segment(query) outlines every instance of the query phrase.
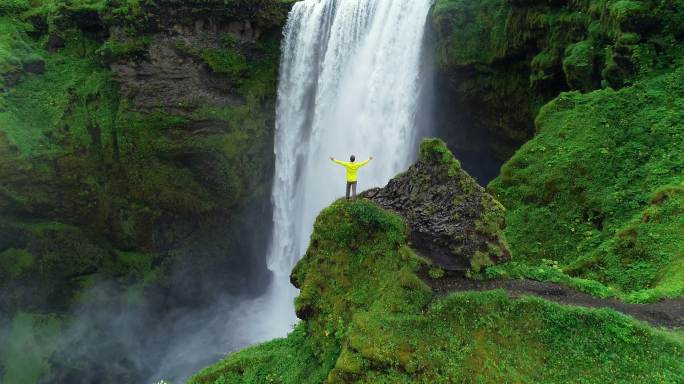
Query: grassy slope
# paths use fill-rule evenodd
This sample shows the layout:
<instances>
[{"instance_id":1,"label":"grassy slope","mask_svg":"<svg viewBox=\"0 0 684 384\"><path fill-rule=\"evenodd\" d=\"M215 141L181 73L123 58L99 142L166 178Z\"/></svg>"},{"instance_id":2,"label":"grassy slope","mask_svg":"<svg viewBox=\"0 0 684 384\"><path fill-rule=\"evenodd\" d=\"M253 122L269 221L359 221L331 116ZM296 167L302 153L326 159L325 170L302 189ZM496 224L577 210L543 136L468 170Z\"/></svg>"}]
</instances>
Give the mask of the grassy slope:
<instances>
[{"instance_id":1,"label":"grassy slope","mask_svg":"<svg viewBox=\"0 0 684 384\"><path fill-rule=\"evenodd\" d=\"M206 368L189 382L193 384L358 382L363 383L430 383L573 382L592 383L655 382L672 383L684 380L684 345L674 337L609 310L591 310L557 305L534 298L512 299L502 292L453 294L443 297L435 297L415 273L423 263L406 245L405 228L400 218L364 201L350 203L339 201L323 211L317 220L309 249L294 271L293 278L302 289L295 306L305 320L285 339L276 340L235 353L213 366Z\"/></svg>"},{"instance_id":2,"label":"grassy slope","mask_svg":"<svg viewBox=\"0 0 684 384\"><path fill-rule=\"evenodd\" d=\"M500 177L490 184L490 189L509 210L506 234L516 261L487 271L488 277L525 277L562 282L600 296L615 296L637 303L684 295L684 266L681 187L676 186L684 179L682 153L683 62L684 3L668 0L627 1L623 0L569 1L564 7L551 2L523 3L506 0L439 0L432 19L438 30L438 55L440 67L446 70L473 69L479 74L458 85L466 95L487 100L497 119L503 109L501 121L535 119L536 133L503 167ZM499 133L507 129L494 127Z\"/></svg>"},{"instance_id":3,"label":"grassy slope","mask_svg":"<svg viewBox=\"0 0 684 384\"><path fill-rule=\"evenodd\" d=\"M684 220L684 187L678 185L683 178L684 122L684 67L618 91L604 90L585 95L564 94L543 109L538 118L539 133L505 165L499 178L490 187L509 209L507 235L518 261L534 263L546 258L556 260L570 273L597 280L629 293L629 298L636 301L653 299L663 296L676 296L684 293Z\"/></svg>"}]
</instances>

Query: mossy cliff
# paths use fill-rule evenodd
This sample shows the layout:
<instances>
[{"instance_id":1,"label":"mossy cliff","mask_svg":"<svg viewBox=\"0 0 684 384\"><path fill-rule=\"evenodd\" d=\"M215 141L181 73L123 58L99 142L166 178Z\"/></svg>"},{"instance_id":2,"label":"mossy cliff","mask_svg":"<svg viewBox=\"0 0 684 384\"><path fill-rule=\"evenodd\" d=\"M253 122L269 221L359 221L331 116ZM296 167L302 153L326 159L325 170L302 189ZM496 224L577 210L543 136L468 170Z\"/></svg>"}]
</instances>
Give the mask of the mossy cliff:
<instances>
[{"instance_id":1,"label":"mossy cliff","mask_svg":"<svg viewBox=\"0 0 684 384\"><path fill-rule=\"evenodd\" d=\"M409 245L410 228L401 216L384 210L370 201L364 199L354 202L338 201L322 211L316 221L309 248L292 273L292 282L301 289L295 305L302 320L287 338L276 340L235 353L191 379L191 384L226 383L419 383L584 382L589 383L660 382L674 383L684 380L684 346L677 338L609 310L592 310L558 305L534 298L513 299L503 292L434 294L423 279L440 280L443 274L431 272L430 255L418 256Z\"/></svg>"},{"instance_id":2,"label":"mossy cliff","mask_svg":"<svg viewBox=\"0 0 684 384\"><path fill-rule=\"evenodd\" d=\"M588 92L604 88L617 89L634 84L639 78L657 73L670 67L681 54L680 43L684 34L684 19L681 2L674 0L591 0L551 1L487 0L483 1L461 0L438 0L431 16L435 36L436 54L440 83L450 85L441 89L442 99L437 115L441 130L451 135L450 145L459 152L474 151L472 145L481 147L480 151L491 152L501 160L507 159L519 145L531 138L535 132L534 119L541 107L564 91Z\"/></svg>"},{"instance_id":3,"label":"mossy cliff","mask_svg":"<svg viewBox=\"0 0 684 384\"><path fill-rule=\"evenodd\" d=\"M245 5L217 2L43 2L38 5L20 1L3 1L0 7L1 88L0 99L0 165L1 252L23 257L3 257L3 285L17 284L15 289L3 289L1 304L6 308L64 308L72 301L69 292L80 289L94 273L147 282L161 276L151 272L171 259L186 259L192 251L196 267L233 252L232 262L256 278L263 265L240 260L239 222L244 221L240 212L253 206L249 220L257 226L268 223L268 197L273 160L272 135L279 52L279 29L287 10L276 1Z\"/></svg>"},{"instance_id":4,"label":"mossy cliff","mask_svg":"<svg viewBox=\"0 0 684 384\"><path fill-rule=\"evenodd\" d=\"M84 299L82 293L102 281L118 284L123 300L141 304L150 296L155 303L200 303L207 299L199 277L219 276L212 285L222 293L258 292L268 278L264 257L270 217L269 197L273 163L272 145L280 34L288 9L282 1L155 1L48 1L0 0L0 291L0 323L9 330L9 321L35 325L38 335L42 323L54 324L52 313L61 314ZM10 360L19 350L0 349L0 381L23 382ZM34 322L29 315L11 320L15 311L29 311L37 316ZM42 368L51 348L45 347L45 354L32 360Z\"/></svg>"},{"instance_id":5,"label":"mossy cliff","mask_svg":"<svg viewBox=\"0 0 684 384\"><path fill-rule=\"evenodd\" d=\"M509 209L509 230L507 234L514 254L520 259L532 264L548 259L557 260L561 268L570 274L598 280L628 295L631 301L653 300L663 296L679 296L684 293L683 256L682 194L684 188L680 185L684 163L681 156L684 128L682 113L684 67L656 76L619 91L605 90L582 95L576 93L564 94L543 108L537 120L539 133L504 166L501 176L489 186Z\"/></svg>"},{"instance_id":6,"label":"mossy cliff","mask_svg":"<svg viewBox=\"0 0 684 384\"><path fill-rule=\"evenodd\" d=\"M438 0L432 16L440 75L451 82L450 105L461 110L465 135L451 147L470 146L468 132L480 132L492 151L510 155L516 144L530 139L509 159L489 189L508 210L506 234L516 263L489 271L490 276L521 276L562 281L601 295L612 295L640 303L684 294L684 266L681 191L684 167L682 159L682 115L684 63L684 2L668 0L528 1L499 0L483 1Z\"/></svg>"}]
</instances>

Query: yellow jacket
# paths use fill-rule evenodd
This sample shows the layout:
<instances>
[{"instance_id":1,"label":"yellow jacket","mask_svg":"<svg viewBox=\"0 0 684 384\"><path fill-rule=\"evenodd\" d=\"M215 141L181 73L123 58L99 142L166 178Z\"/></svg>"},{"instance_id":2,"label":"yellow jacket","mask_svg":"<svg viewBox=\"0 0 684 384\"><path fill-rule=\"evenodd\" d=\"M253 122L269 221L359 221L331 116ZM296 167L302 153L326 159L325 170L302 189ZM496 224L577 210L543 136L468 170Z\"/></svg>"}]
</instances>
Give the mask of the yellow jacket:
<instances>
[{"instance_id":1,"label":"yellow jacket","mask_svg":"<svg viewBox=\"0 0 684 384\"><path fill-rule=\"evenodd\" d=\"M367 164L370 160L370 159L360 162L346 162L335 159L333 159L334 162L345 167L346 169L346 178L347 182L357 182L357 173L358 169Z\"/></svg>"}]
</instances>

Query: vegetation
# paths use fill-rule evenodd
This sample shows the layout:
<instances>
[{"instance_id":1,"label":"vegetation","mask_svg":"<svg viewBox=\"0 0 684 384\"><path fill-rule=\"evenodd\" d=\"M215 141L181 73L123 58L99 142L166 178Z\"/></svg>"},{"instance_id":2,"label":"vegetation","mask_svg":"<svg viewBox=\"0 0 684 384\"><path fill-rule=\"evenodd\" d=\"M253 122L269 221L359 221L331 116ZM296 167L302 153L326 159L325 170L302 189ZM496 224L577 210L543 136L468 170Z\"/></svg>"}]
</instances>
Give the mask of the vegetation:
<instances>
[{"instance_id":1,"label":"vegetation","mask_svg":"<svg viewBox=\"0 0 684 384\"><path fill-rule=\"evenodd\" d=\"M0 4L0 147L4 159L1 171L0 206L3 210L2 228L20 234L14 243L0 246L5 255L2 263L11 263L11 279L4 279L0 284L33 280L38 270L44 272L43 278L58 284L61 276L101 273L105 276L153 276L151 269L162 264L143 261L160 258L160 241L175 243L187 236L186 221L198 222L197 215L226 216L251 199L268 195L268 175L272 165L272 125L279 52L278 38L265 34L262 40L243 44L227 38L228 43L215 48L202 48L200 60L206 60L210 71L229 77L241 102L219 107L194 108L191 113L168 110L142 111L122 93L107 64L110 59L126 63L130 54L145 57L156 31L130 21L156 15L142 10L152 5L136 1L30 2L3 0ZM50 230L49 235L64 238L63 249L55 248L49 258L35 245L44 241L44 231L32 229L53 222L65 224ZM209 133L189 135L182 133L198 124L215 126ZM71 288L62 292L61 304L69 304L69 293L81 288L79 281L70 281ZM120 254L139 255L141 263L118 262ZM61 274L45 266L50 257L60 259ZM221 57L239 57L240 70L229 69L234 63ZM93 253L75 250L84 243L92 244ZM76 264L87 262L88 268L63 264L72 258ZM160 219L168 223L162 240L159 227ZM21 302L13 291L11 301L13 306ZM107 39L107 27L113 31Z\"/></svg>"},{"instance_id":2,"label":"vegetation","mask_svg":"<svg viewBox=\"0 0 684 384\"><path fill-rule=\"evenodd\" d=\"M684 5L672 0L628 1L609 0L572 1L562 7L552 2L534 5L506 0L471 1L439 0L432 16L438 35L438 63L443 72L450 73L458 96L469 101L475 126L490 130L498 141L504 135L519 143L536 134L511 157L489 189L508 208L506 233L515 261L508 265L495 267L484 274L490 277L524 277L562 282L600 296L615 296L631 302L645 302L683 295L680 184L682 179L681 140L682 69Z\"/></svg>"},{"instance_id":3,"label":"vegetation","mask_svg":"<svg viewBox=\"0 0 684 384\"><path fill-rule=\"evenodd\" d=\"M154 288L170 288L170 265L183 262L200 272L216 270L242 234L239 228L245 206L267 202L272 162L272 137L281 26L290 0L46 0L0 0L0 312L5 332L0 332L0 382L33 383L51 369L68 307L88 299L84 292L102 280L115 281L131 303L144 304L145 294ZM684 4L677 0L585 0L535 2L507 0L437 0L432 16L440 76L447 79L455 109L470 111L461 122L465 130L491 133L490 149L499 159L510 158L489 189L507 207L505 233L515 261L488 268L484 248L471 266L484 278L528 278L559 282L598 296L644 303L684 295L684 66ZM501 292L434 295L417 274L442 279L445 270L429 265L410 249L403 220L364 200L351 203L338 201L319 215L308 252L292 274L301 292L295 307L303 321L287 336L231 355L192 378L191 383L282 383L359 382L363 383L518 382L684 382L684 346L681 331L662 332L614 312L563 306L532 298L514 299ZM139 103L138 95L150 90L141 79L131 91L114 68L153 62L153 52L170 48L179 59L220 89L217 99L174 98L160 91L153 103ZM421 146L421 156L437 156L451 175L462 166L437 139ZM206 32L195 21L210 17L217 24L249 21L253 34ZM175 22L192 32L169 34L169 9ZM483 229L498 216L475 223Z\"/></svg>"},{"instance_id":4,"label":"vegetation","mask_svg":"<svg viewBox=\"0 0 684 384\"><path fill-rule=\"evenodd\" d=\"M669 69L681 54L680 43L684 19L681 2L674 0L574 0L566 2L525 2L510 0L437 0L432 16L432 23L437 36L436 59L454 109L468 113L457 119L461 129L475 134L481 131L489 132L488 139L489 151L502 160L508 159L519 146L531 138L535 133L533 121L542 106L557 97L560 92L575 90L585 92L608 87L615 89L632 85L639 79Z\"/></svg>"},{"instance_id":5,"label":"vegetation","mask_svg":"<svg viewBox=\"0 0 684 384\"><path fill-rule=\"evenodd\" d=\"M585 309L558 305L534 298L513 299L501 292L451 294L445 297L435 296L415 273L426 264L406 246L406 228L399 217L384 211L367 201L352 202L338 201L321 213L316 222L309 249L291 276L301 292L296 301L297 313L304 319L286 339L279 339L229 355L226 359L200 372L190 383L330 383L353 382L365 383L528 382L677 382L684 379L684 345L676 336L656 330L610 310Z\"/></svg>"},{"instance_id":6,"label":"vegetation","mask_svg":"<svg viewBox=\"0 0 684 384\"><path fill-rule=\"evenodd\" d=\"M683 187L679 185L684 165L678 153L682 152L680 136L684 133L680 104L684 97L681 83L684 78L684 66L676 70L641 82L619 91L608 90L582 95L575 93L562 95L543 109L538 118L539 134L511 159L491 188L509 209L507 235L514 253L520 261L537 263L543 258L557 260L565 271L571 274L600 281L628 294L627 298L632 301L650 301L662 297L683 295L682 254L684 224L681 220Z\"/></svg>"},{"instance_id":7,"label":"vegetation","mask_svg":"<svg viewBox=\"0 0 684 384\"><path fill-rule=\"evenodd\" d=\"M89 298L83 293L106 280L130 296L130 304L144 306L151 290L163 290L172 297L172 271L185 263L199 276L224 269L238 257L239 227L248 206L258 206L268 201L272 165L272 136L280 37L269 29L282 25L288 5L276 0L254 2L99 0L40 1L0 0L0 225L0 320L20 324L3 336L7 348L0 352L0 382L33 383L60 360L48 342L34 356L18 363L17 344L41 343L43 330L43 315L69 326L68 309ZM214 14L216 24L248 20L261 32L247 39L227 33L214 37L209 30L199 39L180 36L190 42L189 49L174 52L204 76L225 82L221 91L230 103L212 104L189 98L173 105L160 90L155 108L142 108L115 69L153 61L151 52L162 47L166 13L176 11L177 21L194 27L194 19ZM262 220L270 220L263 209L249 218L257 225ZM58 335L60 327L49 327L49 333ZM135 82L143 92L144 80ZM240 261L248 271L251 264Z\"/></svg>"}]
</instances>

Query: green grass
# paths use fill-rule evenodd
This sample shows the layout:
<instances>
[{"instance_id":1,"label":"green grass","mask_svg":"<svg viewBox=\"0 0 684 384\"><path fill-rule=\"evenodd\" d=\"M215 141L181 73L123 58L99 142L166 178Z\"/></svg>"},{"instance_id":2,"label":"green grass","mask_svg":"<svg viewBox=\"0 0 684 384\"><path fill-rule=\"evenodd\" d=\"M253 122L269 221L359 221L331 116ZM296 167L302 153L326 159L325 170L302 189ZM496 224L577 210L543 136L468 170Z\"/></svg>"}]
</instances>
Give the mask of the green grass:
<instances>
[{"instance_id":1,"label":"green grass","mask_svg":"<svg viewBox=\"0 0 684 384\"><path fill-rule=\"evenodd\" d=\"M538 135L522 147L503 168L500 177L490 184L490 189L508 209L506 235L516 260L536 266L544 259L556 260L563 271L575 276L599 281L613 289L619 290L631 301L652 301L662 297L675 297L684 294L681 269L684 245L683 196L684 188L678 185L684 177L684 158L678 154L684 153L684 113L684 66L618 91L604 90L587 94L571 93L564 94L543 108L537 119Z\"/></svg>"},{"instance_id":2,"label":"green grass","mask_svg":"<svg viewBox=\"0 0 684 384\"><path fill-rule=\"evenodd\" d=\"M110 129L115 111L115 96L109 73L90 57L83 57L80 51L84 45L93 44L74 35L72 49L57 55L50 55L46 61L46 73L42 75L26 75L20 85L5 95L6 110L0 112L0 125L12 143L17 146L24 157L46 156L54 156L73 151L73 146L82 150L90 146L91 138L88 128L95 125ZM68 140L72 148L65 148L64 140ZM102 136L107 140L106 130Z\"/></svg>"},{"instance_id":3,"label":"green grass","mask_svg":"<svg viewBox=\"0 0 684 384\"><path fill-rule=\"evenodd\" d=\"M367 201L361 200L353 203L338 201L321 213L316 222L308 251L293 272L293 280L301 289L296 305L298 314L306 319L287 337L241 351L206 369L190 380L191 384L226 383L436 383L567 382L600 383L652 382L672 383L684 380L684 346L676 333L659 331L611 310L597 310L564 306L535 298L513 299L501 291L463 293L436 297L415 273L427 265L406 246L406 227L399 217L384 211Z\"/></svg>"}]
</instances>

